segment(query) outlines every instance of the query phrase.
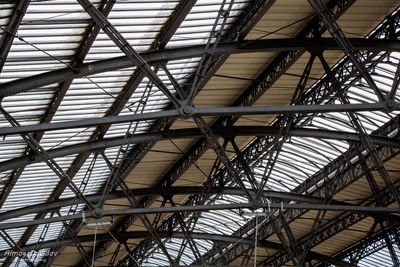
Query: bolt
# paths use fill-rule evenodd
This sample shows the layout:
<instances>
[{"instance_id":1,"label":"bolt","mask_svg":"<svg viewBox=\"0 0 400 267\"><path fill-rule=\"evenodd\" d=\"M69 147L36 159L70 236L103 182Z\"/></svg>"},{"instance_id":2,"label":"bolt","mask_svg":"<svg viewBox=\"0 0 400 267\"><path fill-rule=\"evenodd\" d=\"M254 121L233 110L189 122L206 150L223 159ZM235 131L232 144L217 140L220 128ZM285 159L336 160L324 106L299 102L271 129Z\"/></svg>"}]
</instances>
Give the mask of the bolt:
<instances>
[{"instance_id":1,"label":"bolt","mask_svg":"<svg viewBox=\"0 0 400 267\"><path fill-rule=\"evenodd\" d=\"M397 103L393 100L387 100L386 103L387 108L390 110L396 108Z\"/></svg>"},{"instance_id":2,"label":"bolt","mask_svg":"<svg viewBox=\"0 0 400 267\"><path fill-rule=\"evenodd\" d=\"M186 104L183 108L183 113L185 114L189 114L193 111L192 110L191 106L187 105Z\"/></svg>"},{"instance_id":3,"label":"bolt","mask_svg":"<svg viewBox=\"0 0 400 267\"><path fill-rule=\"evenodd\" d=\"M251 202L252 209L255 210L261 208L263 203L259 198L255 199Z\"/></svg>"},{"instance_id":4,"label":"bolt","mask_svg":"<svg viewBox=\"0 0 400 267\"><path fill-rule=\"evenodd\" d=\"M95 208L92 212L93 217L95 218L99 218L103 217L104 212L103 211L103 210L99 208Z\"/></svg>"}]
</instances>

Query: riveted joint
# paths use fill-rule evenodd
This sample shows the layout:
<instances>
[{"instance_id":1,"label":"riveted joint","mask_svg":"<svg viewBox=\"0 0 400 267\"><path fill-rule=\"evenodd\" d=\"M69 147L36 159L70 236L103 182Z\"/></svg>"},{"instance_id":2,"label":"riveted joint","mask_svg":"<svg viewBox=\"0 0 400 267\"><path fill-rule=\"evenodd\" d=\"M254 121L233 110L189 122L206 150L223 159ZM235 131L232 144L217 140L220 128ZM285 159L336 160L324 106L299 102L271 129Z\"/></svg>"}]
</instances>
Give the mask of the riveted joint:
<instances>
[{"instance_id":1,"label":"riveted joint","mask_svg":"<svg viewBox=\"0 0 400 267\"><path fill-rule=\"evenodd\" d=\"M258 209L263 207L263 203L261 199L257 198L258 199L254 199L251 203L251 209L254 210Z\"/></svg>"},{"instance_id":2,"label":"riveted joint","mask_svg":"<svg viewBox=\"0 0 400 267\"><path fill-rule=\"evenodd\" d=\"M103 218L104 212L103 210L99 208L95 208L94 210L93 208L92 215L93 217L97 219L101 218L102 216Z\"/></svg>"},{"instance_id":3,"label":"riveted joint","mask_svg":"<svg viewBox=\"0 0 400 267\"><path fill-rule=\"evenodd\" d=\"M400 108L400 103L399 103L394 100L387 100L386 102L386 106L389 111L396 110Z\"/></svg>"},{"instance_id":4,"label":"riveted joint","mask_svg":"<svg viewBox=\"0 0 400 267\"><path fill-rule=\"evenodd\" d=\"M186 102L181 102L179 109L178 108L179 115L185 118L188 118L192 116L193 114L193 106L189 103L185 101Z\"/></svg>"}]
</instances>

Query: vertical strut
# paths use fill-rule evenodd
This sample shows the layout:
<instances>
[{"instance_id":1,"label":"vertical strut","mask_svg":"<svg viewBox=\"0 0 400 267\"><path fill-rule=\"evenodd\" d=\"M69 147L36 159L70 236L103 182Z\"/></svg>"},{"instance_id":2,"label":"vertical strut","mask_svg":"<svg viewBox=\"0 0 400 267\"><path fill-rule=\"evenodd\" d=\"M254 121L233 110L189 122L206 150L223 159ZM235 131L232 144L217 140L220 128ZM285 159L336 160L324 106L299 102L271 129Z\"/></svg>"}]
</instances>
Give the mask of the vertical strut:
<instances>
[{"instance_id":1,"label":"vertical strut","mask_svg":"<svg viewBox=\"0 0 400 267\"><path fill-rule=\"evenodd\" d=\"M236 183L240 186L245 193L249 201L253 201L253 196L249 192L241 180L240 176L236 170L226 154L219 143L217 139L207 124L202 117L198 116L194 116L193 118L196 123L203 134L219 158L223 163L227 169L227 170ZM186 97L186 92L184 92L165 66L162 66L168 77L171 81L177 92L179 92L179 96ZM249 180L251 185L254 185L251 180Z\"/></svg>"},{"instance_id":2,"label":"vertical strut","mask_svg":"<svg viewBox=\"0 0 400 267\"><path fill-rule=\"evenodd\" d=\"M109 262L108 266L112 266L111 267L115 265L115 262L118 256L121 246L121 244L120 245L119 243L114 251L112 256Z\"/></svg>"},{"instance_id":3,"label":"vertical strut","mask_svg":"<svg viewBox=\"0 0 400 267\"><path fill-rule=\"evenodd\" d=\"M294 252L287 242L281 230L281 228L277 221L275 216L272 212L269 218L271 218L271 220L270 220L275 233L276 233L281 243L290 257L295 267L296 265L297 267L297 262L295 253ZM285 218L281 218L284 220L285 220Z\"/></svg>"},{"instance_id":4,"label":"vertical strut","mask_svg":"<svg viewBox=\"0 0 400 267\"><path fill-rule=\"evenodd\" d=\"M188 103L192 103L195 96L206 73L211 62L212 57L210 55L215 49L222 37L223 30L226 23L234 2L234 0L230 0L230 3L226 11L224 8L226 1L227 0L223 0L221 7L218 13L212 29L206 44L205 51L202 55L200 62L197 68L191 88L189 94L187 98ZM222 16L222 22L217 32L216 29L220 20ZM211 51L209 51L213 37L215 40L211 48Z\"/></svg>"},{"instance_id":5,"label":"vertical strut","mask_svg":"<svg viewBox=\"0 0 400 267\"><path fill-rule=\"evenodd\" d=\"M269 153L268 163L267 161L266 167L262 176L262 180L261 185L257 193L256 198L262 193L268 181L273 168L277 160L284 142L286 140L287 136L283 130L289 131L294 119L294 115L285 115L282 119L280 130L279 134L275 138L273 147ZM290 105L295 105L298 101L302 97L311 72L312 67L316 56L315 53L311 53L311 55L297 85L294 93L290 102ZM279 142L279 140L282 136L282 138Z\"/></svg>"},{"instance_id":6,"label":"vertical strut","mask_svg":"<svg viewBox=\"0 0 400 267\"><path fill-rule=\"evenodd\" d=\"M189 229L185 223L180 213L177 213L180 226L191 249L197 260L200 259L202 265L206 265L206 263L199 250L190 233ZM176 206L171 196L169 199L169 200L172 206Z\"/></svg>"},{"instance_id":7,"label":"vertical strut","mask_svg":"<svg viewBox=\"0 0 400 267\"><path fill-rule=\"evenodd\" d=\"M237 157L243 168L244 172L245 173L252 188L254 192L258 192L260 189L258 184L248 164L245 160L243 155L241 151L237 145L233 138L231 138L230 141L233 147Z\"/></svg>"}]
</instances>

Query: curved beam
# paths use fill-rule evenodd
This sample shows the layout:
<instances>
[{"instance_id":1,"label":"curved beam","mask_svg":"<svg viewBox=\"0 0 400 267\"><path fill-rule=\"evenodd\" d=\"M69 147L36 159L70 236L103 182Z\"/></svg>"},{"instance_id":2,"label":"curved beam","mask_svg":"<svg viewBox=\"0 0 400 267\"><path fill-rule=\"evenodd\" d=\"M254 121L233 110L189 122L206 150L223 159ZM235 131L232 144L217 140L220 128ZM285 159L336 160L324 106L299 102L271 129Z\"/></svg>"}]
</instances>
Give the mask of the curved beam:
<instances>
[{"instance_id":1,"label":"curved beam","mask_svg":"<svg viewBox=\"0 0 400 267\"><path fill-rule=\"evenodd\" d=\"M113 216L134 215L151 214L185 212L198 212L214 210L235 210L260 208L267 209L289 209L312 210L343 211L366 213L386 214L391 213L400 213L400 208L363 206L351 205L333 205L309 203L300 203L296 204L290 203L262 203L256 206L252 203L217 204L213 205L180 206L149 208L138 208L115 210L104 210L101 217ZM29 226L72 220L78 220L84 218L96 218L98 213L94 210L81 213L77 213L70 215L65 215L28 221L0 223L0 230L25 227Z\"/></svg>"},{"instance_id":2,"label":"curved beam","mask_svg":"<svg viewBox=\"0 0 400 267\"><path fill-rule=\"evenodd\" d=\"M236 243L240 242L254 247L254 239L232 236L218 234L198 233L194 232L190 234L192 238L197 239L208 240L216 242ZM51 240L43 242L40 244L32 244L21 247L21 252L28 252L32 250L51 248L58 246L74 245L75 244L73 239L65 239L61 240ZM148 232L144 231L129 231L131 232L115 233L112 235L120 242L131 239L136 239L148 237ZM310 251L308 256L313 259L319 260L325 262L342 266L354 266L348 263L338 260L322 254ZM281 244L266 240L258 240L257 247L279 250L286 250ZM158 232L158 235L163 238L173 238L182 239L186 238L183 232L173 231L175 232ZM96 234L96 240L101 241L105 241L114 240L114 238L108 233ZM95 235L76 236L81 243L89 242L93 242ZM8 250L0 250L0 257L4 257Z\"/></svg>"},{"instance_id":3,"label":"curved beam","mask_svg":"<svg viewBox=\"0 0 400 267\"><path fill-rule=\"evenodd\" d=\"M48 211L66 206L77 205L82 203L81 199L73 198L65 198L50 202L42 203L0 213L0 221L1 221L25 215L44 211ZM203 192L204 188L200 186L174 186L176 187L162 188L164 187L154 188L150 188L132 189L131 192L134 196L139 196L158 195L163 196L184 195L197 194ZM320 204L324 203L324 199L316 197L308 196L287 192L282 192L266 190L263 195L269 199L276 199L280 201L294 201ZM234 195L243 195L243 190L235 187L219 188L209 188L211 193L216 193ZM106 200L126 198L122 191L117 191L107 195ZM103 194L92 194L85 197L91 202L98 202L103 198ZM333 200L331 204L340 204L345 205L346 203ZM253 191L250 190L251 195L255 195Z\"/></svg>"},{"instance_id":4,"label":"curved beam","mask_svg":"<svg viewBox=\"0 0 400 267\"><path fill-rule=\"evenodd\" d=\"M121 145L125 142L130 143L138 143L176 139L199 137L203 135L198 128L190 128L188 129L170 130L166 131L138 134L127 137L123 136L121 137L107 138L100 140L81 143L49 150L47 151L52 158L57 158L86 151L96 151L103 150L107 148ZM280 129L275 127L251 126L232 126L234 127L212 128L213 133L217 136L225 137L244 136L275 136L279 133ZM340 140L348 142L361 142L357 133L297 128L293 128L286 133L290 136L305 137ZM31 164L43 161L38 155L29 156L24 156L0 162L0 172L25 166ZM400 148L400 140L381 136L369 135L371 141L376 145Z\"/></svg>"},{"instance_id":5,"label":"curved beam","mask_svg":"<svg viewBox=\"0 0 400 267\"><path fill-rule=\"evenodd\" d=\"M385 102L379 103L351 104L336 104L314 105L289 105L275 106L252 106L203 108L190 108L190 111L185 118L197 116L219 116L242 115L254 115L277 114L298 114L319 113L342 112L380 111L396 110L400 110L400 104L396 102L391 103L390 109ZM0 136L15 134L60 130L72 128L84 128L102 125L125 123L129 122L171 118L176 118L182 115L178 110L166 110L162 111L128 115L112 116L63 122L51 123L44 123L32 125L11 127L4 127L0 129Z\"/></svg>"},{"instance_id":6,"label":"curved beam","mask_svg":"<svg viewBox=\"0 0 400 267\"><path fill-rule=\"evenodd\" d=\"M16 94L47 85L60 82L71 79L80 78L99 73L130 67L132 66L131 62L125 57L118 57L107 59L74 66L74 69L69 68L65 68L5 83L0 86L0 96L7 96ZM321 38L317 39L278 39L256 40L247 40L242 42L222 43L217 46L212 54L217 55L256 52L279 51L304 50L341 50L332 38ZM201 56L206 46L201 45L199 46L191 46L139 53L144 60L150 64L167 61ZM360 50L385 51L400 51L400 42L396 40L385 40L371 39L356 38L349 39L355 49Z\"/></svg>"}]
</instances>

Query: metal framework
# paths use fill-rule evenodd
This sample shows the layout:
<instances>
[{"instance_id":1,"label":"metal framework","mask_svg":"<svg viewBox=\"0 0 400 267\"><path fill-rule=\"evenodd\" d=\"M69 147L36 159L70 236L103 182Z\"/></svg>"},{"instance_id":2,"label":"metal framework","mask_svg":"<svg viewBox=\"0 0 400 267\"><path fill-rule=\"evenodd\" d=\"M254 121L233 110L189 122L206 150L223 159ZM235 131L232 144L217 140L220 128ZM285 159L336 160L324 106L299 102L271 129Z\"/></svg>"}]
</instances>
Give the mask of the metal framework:
<instances>
[{"instance_id":1,"label":"metal framework","mask_svg":"<svg viewBox=\"0 0 400 267\"><path fill-rule=\"evenodd\" d=\"M387 265L399 266L400 246L400 171L399 167L400 151L400 8L396 1L382 0L382 5L374 9L360 0L311 0L290 4L281 0L153 0L137 1L101 0L33 1L0 1L0 137L0 266L210 266L238 265L247 266L372 266L378 258ZM352 17L361 11L372 10L368 17L360 14L361 27L352 28ZM284 24L274 26L278 15Z\"/></svg>"}]
</instances>

